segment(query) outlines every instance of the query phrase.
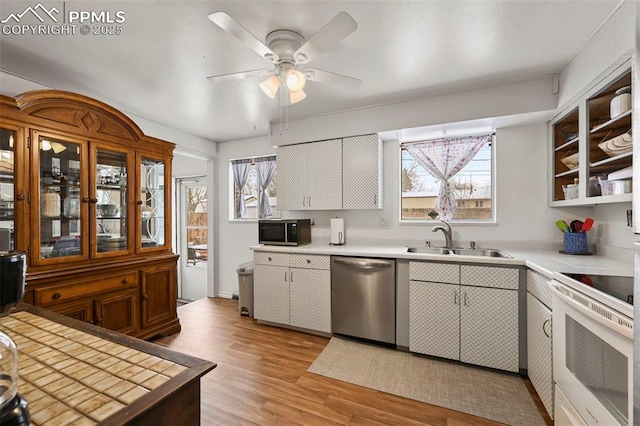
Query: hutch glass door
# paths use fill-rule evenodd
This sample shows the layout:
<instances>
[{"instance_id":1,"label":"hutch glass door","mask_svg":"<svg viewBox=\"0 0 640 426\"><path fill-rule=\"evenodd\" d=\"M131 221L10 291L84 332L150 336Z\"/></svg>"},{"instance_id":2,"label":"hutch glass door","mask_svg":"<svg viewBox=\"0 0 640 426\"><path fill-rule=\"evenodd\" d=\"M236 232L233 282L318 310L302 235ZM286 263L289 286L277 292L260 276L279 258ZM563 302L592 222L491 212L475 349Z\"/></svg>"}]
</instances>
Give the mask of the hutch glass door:
<instances>
[{"instance_id":1,"label":"hutch glass door","mask_svg":"<svg viewBox=\"0 0 640 426\"><path fill-rule=\"evenodd\" d=\"M9 251L15 249L15 240L14 236L15 216L14 212L15 204L14 172L15 156L15 147L17 143L17 132L13 130L1 128L0 131L0 251Z\"/></svg>"},{"instance_id":2,"label":"hutch glass door","mask_svg":"<svg viewBox=\"0 0 640 426\"><path fill-rule=\"evenodd\" d=\"M97 253L125 251L130 249L128 239L128 178L128 168L127 153L117 152L97 148L95 156L95 192L96 205L95 226L97 239L96 243Z\"/></svg>"},{"instance_id":3,"label":"hutch glass door","mask_svg":"<svg viewBox=\"0 0 640 426\"><path fill-rule=\"evenodd\" d=\"M165 184L165 166L164 161L142 157L141 162L140 173L141 195L140 201L141 207L140 211L141 217L141 248L159 247L165 245L165 199L166 195Z\"/></svg>"},{"instance_id":4,"label":"hutch glass door","mask_svg":"<svg viewBox=\"0 0 640 426\"><path fill-rule=\"evenodd\" d=\"M82 198L81 171L85 166L83 158L84 148L81 142L74 142L53 137L36 132L37 138L31 139L36 141L37 145L32 149L39 149L39 177L40 259L58 258L72 256L86 256L86 243L83 239L83 234L87 231L82 227L86 213L86 198L84 204Z\"/></svg>"}]
</instances>

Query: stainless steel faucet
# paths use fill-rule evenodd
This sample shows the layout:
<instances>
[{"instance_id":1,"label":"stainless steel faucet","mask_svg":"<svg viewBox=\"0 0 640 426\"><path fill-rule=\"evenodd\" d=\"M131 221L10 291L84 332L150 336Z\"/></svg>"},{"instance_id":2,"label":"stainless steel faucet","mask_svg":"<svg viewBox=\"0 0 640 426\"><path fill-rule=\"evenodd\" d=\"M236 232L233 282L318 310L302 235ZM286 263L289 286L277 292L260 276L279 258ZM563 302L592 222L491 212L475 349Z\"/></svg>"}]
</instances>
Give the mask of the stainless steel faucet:
<instances>
[{"instance_id":1,"label":"stainless steel faucet","mask_svg":"<svg viewBox=\"0 0 640 426\"><path fill-rule=\"evenodd\" d=\"M442 222L442 225L437 225L432 228L432 232L436 232L439 230L443 232L445 236L445 248L450 249L452 248L452 229L450 225L446 222Z\"/></svg>"}]
</instances>

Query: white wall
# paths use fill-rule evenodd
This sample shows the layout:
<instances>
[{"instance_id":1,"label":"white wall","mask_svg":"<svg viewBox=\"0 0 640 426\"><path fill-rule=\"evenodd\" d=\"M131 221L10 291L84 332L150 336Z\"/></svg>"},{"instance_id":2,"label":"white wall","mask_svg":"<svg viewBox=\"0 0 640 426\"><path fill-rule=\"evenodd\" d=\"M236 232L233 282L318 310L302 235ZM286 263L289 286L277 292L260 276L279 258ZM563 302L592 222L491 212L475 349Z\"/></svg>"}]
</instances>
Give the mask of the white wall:
<instances>
[{"instance_id":1,"label":"white wall","mask_svg":"<svg viewBox=\"0 0 640 426\"><path fill-rule=\"evenodd\" d=\"M219 256L219 265L218 276L219 280L218 295L225 297L230 297L234 294L238 294L238 288L236 268L240 264L247 261L253 260L253 254L249 247L258 243L258 228L257 221L229 221L229 193L230 189L229 170L229 160L254 156L274 154L275 150L271 145L270 137L262 137L240 140L231 142L221 143L218 155L219 167L217 175L218 198L219 230L218 238L219 244L217 251Z\"/></svg>"}]
</instances>

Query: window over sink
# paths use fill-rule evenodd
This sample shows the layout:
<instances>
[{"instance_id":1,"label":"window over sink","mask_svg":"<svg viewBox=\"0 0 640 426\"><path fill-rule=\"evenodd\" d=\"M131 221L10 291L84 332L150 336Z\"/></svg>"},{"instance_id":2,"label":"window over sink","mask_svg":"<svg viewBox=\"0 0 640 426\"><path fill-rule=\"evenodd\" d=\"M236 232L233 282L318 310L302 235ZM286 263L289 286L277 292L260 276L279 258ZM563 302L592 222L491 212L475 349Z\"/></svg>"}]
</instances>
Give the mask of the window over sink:
<instances>
[{"instance_id":1,"label":"window over sink","mask_svg":"<svg viewBox=\"0 0 640 426\"><path fill-rule=\"evenodd\" d=\"M400 191L401 221L406 223L444 220L455 222L491 222L495 221L494 184L494 156L495 134L476 136L466 136L401 143ZM444 191L440 186L449 184L450 191ZM452 197L453 203L444 202L447 197Z\"/></svg>"}]
</instances>

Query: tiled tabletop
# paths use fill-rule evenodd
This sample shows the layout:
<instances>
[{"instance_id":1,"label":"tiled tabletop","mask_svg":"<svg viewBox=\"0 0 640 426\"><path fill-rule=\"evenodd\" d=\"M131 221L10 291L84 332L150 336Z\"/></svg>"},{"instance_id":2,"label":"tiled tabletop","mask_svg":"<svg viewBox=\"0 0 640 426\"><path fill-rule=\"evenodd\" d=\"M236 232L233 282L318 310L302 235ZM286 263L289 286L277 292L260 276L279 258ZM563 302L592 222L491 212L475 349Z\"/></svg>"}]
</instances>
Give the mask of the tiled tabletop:
<instances>
[{"instance_id":1,"label":"tiled tabletop","mask_svg":"<svg viewBox=\"0 0 640 426\"><path fill-rule=\"evenodd\" d=\"M189 368L184 366L84 332L27 312L19 311L0 319L0 330L9 335L17 344L19 355L19 375L18 390L27 401L33 425L93 425L103 420Z\"/></svg>"}]
</instances>

